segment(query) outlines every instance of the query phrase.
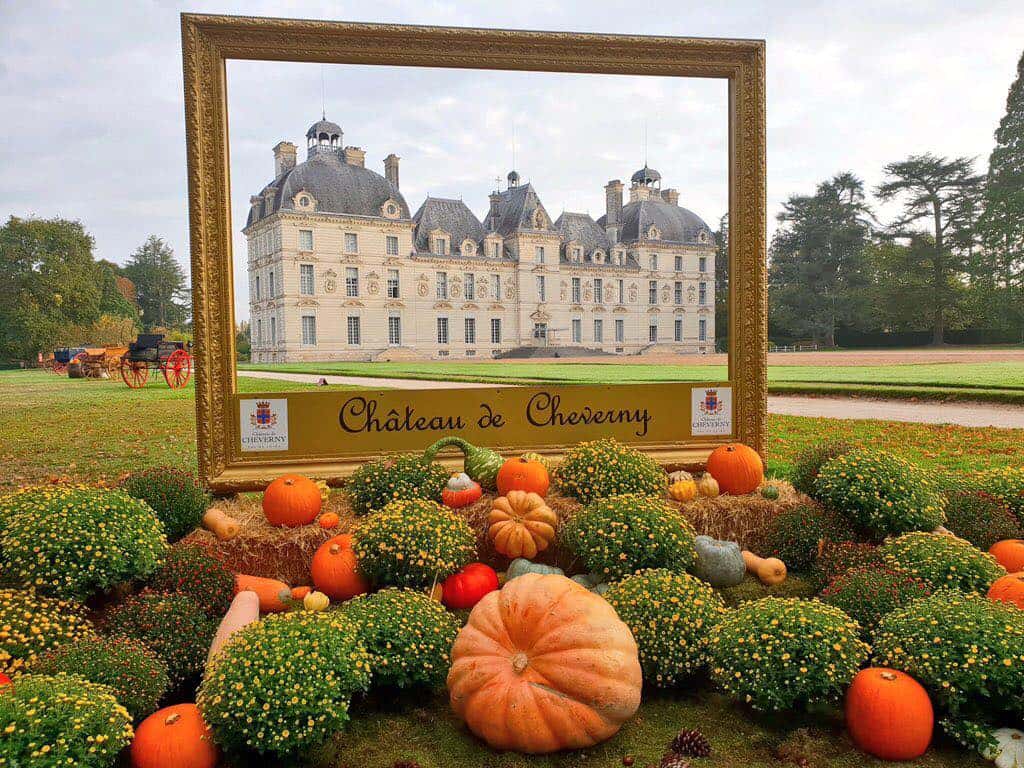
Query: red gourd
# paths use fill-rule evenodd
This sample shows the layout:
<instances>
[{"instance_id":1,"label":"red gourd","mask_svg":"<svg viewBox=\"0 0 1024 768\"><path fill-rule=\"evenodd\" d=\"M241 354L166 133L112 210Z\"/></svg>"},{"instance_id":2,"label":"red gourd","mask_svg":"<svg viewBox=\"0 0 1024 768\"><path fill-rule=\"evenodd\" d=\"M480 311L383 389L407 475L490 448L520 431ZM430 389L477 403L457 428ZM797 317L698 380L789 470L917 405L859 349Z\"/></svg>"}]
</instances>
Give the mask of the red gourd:
<instances>
[{"instance_id":1,"label":"red gourd","mask_svg":"<svg viewBox=\"0 0 1024 768\"><path fill-rule=\"evenodd\" d=\"M454 609L468 609L473 607L487 594L498 589L498 580L497 573L487 565L480 563L473 563L468 565L459 572L448 577L444 582L442 588L442 602L448 607Z\"/></svg>"}]
</instances>

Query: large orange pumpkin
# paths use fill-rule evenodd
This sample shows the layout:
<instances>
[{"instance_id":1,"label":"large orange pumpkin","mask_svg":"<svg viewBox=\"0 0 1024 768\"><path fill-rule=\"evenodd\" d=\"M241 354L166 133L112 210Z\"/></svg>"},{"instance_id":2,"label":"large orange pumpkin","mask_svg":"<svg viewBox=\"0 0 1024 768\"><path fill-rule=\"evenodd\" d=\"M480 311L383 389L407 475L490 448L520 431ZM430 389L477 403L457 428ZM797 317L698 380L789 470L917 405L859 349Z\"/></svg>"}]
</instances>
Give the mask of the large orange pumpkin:
<instances>
[{"instance_id":1,"label":"large orange pumpkin","mask_svg":"<svg viewBox=\"0 0 1024 768\"><path fill-rule=\"evenodd\" d=\"M213 741L209 730L195 704L188 703L175 705L159 710L145 719L137 728L130 749L131 765L135 768L215 768L219 758L219 750Z\"/></svg>"},{"instance_id":2,"label":"large orange pumpkin","mask_svg":"<svg viewBox=\"0 0 1024 768\"><path fill-rule=\"evenodd\" d=\"M1024 539L1008 539L997 542L989 549L989 553L993 555L1000 564L1010 573L1015 573L1020 571L1024 571Z\"/></svg>"},{"instance_id":3,"label":"large orange pumpkin","mask_svg":"<svg viewBox=\"0 0 1024 768\"><path fill-rule=\"evenodd\" d=\"M513 490L518 490L535 493L542 497L546 496L550 483L549 473L546 466L539 461L521 457L508 459L504 462L498 472L496 479L497 488L500 495L504 496Z\"/></svg>"},{"instance_id":4,"label":"large orange pumpkin","mask_svg":"<svg viewBox=\"0 0 1024 768\"><path fill-rule=\"evenodd\" d=\"M865 752L881 759L909 761L921 756L927 749L931 741L934 723L933 707L926 691L917 681L903 672L886 668L868 668L857 674L847 692L845 706L846 724L854 743Z\"/></svg>"},{"instance_id":5,"label":"large orange pumpkin","mask_svg":"<svg viewBox=\"0 0 1024 768\"><path fill-rule=\"evenodd\" d=\"M731 443L715 449L708 458L706 468L708 473L717 481L722 492L733 495L744 495L752 492L760 486L764 478L764 469L762 460L759 454L751 448L740 443Z\"/></svg>"},{"instance_id":6,"label":"large orange pumpkin","mask_svg":"<svg viewBox=\"0 0 1024 768\"><path fill-rule=\"evenodd\" d=\"M343 534L332 538L322 544L314 555L311 565L311 575L316 588L331 598L337 600L345 600L368 591L370 586L356 570L357 562L352 547L352 534Z\"/></svg>"},{"instance_id":7,"label":"large orange pumpkin","mask_svg":"<svg viewBox=\"0 0 1024 768\"><path fill-rule=\"evenodd\" d=\"M262 507L267 520L271 525L280 526L295 527L312 523L320 512L323 501L320 489L314 481L299 475L289 474L278 478L269 485L264 493Z\"/></svg>"},{"instance_id":8,"label":"large orange pumpkin","mask_svg":"<svg viewBox=\"0 0 1024 768\"><path fill-rule=\"evenodd\" d=\"M993 583L988 592L988 597L993 600L1009 603L1015 605L1019 608L1024 609L1024 570L999 578Z\"/></svg>"},{"instance_id":9,"label":"large orange pumpkin","mask_svg":"<svg viewBox=\"0 0 1024 768\"><path fill-rule=\"evenodd\" d=\"M564 576L527 573L509 582L499 591L489 593L475 606L452 648L452 666L447 680L451 706L471 731L495 749L537 754L590 747L611 737L636 711L640 703L642 676L636 644L628 628L604 599Z\"/></svg>"},{"instance_id":10,"label":"large orange pumpkin","mask_svg":"<svg viewBox=\"0 0 1024 768\"><path fill-rule=\"evenodd\" d=\"M521 558L531 559L547 548L554 538L558 516L537 493L514 490L494 500L488 519L490 537L499 553L513 559Z\"/></svg>"}]
</instances>

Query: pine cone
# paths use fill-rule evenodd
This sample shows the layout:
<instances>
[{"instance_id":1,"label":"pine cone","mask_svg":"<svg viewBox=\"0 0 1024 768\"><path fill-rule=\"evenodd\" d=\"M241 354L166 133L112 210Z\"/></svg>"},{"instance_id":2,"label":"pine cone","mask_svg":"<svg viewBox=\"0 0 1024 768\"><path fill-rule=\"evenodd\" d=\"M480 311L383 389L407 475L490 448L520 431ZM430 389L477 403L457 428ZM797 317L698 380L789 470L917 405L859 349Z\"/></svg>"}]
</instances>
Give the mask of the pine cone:
<instances>
[{"instance_id":1,"label":"pine cone","mask_svg":"<svg viewBox=\"0 0 1024 768\"><path fill-rule=\"evenodd\" d=\"M711 753L711 745L707 738L698 730L683 729L675 736L670 745L672 753L683 756L694 757L708 757Z\"/></svg>"},{"instance_id":2,"label":"pine cone","mask_svg":"<svg viewBox=\"0 0 1024 768\"><path fill-rule=\"evenodd\" d=\"M683 756L672 753L667 753L662 759L660 763L660 768L691 768L689 761Z\"/></svg>"}]
</instances>

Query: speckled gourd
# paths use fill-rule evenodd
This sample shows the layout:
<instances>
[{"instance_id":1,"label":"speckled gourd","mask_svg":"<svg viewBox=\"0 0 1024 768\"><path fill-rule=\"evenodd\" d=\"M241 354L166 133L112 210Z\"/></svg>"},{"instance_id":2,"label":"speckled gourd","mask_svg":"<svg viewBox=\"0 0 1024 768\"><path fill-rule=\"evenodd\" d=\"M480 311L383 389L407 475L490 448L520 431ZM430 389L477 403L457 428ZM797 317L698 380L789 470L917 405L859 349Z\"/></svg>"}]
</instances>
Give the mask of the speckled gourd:
<instances>
[{"instance_id":1,"label":"speckled gourd","mask_svg":"<svg viewBox=\"0 0 1024 768\"><path fill-rule=\"evenodd\" d=\"M424 452L424 458L428 461L433 461L438 453L446 447L453 446L459 449L464 455L464 470L467 475L486 489L491 490L496 489L496 477L505 459L497 452L487 448L474 446L467 441L457 436L448 436L441 439L429 446Z\"/></svg>"},{"instance_id":2,"label":"speckled gourd","mask_svg":"<svg viewBox=\"0 0 1024 768\"><path fill-rule=\"evenodd\" d=\"M510 581L520 576L530 573L545 575L565 575L561 568L540 563L535 563L525 558L515 558L510 564L506 572L506 579Z\"/></svg>"},{"instance_id":3,"label":"speckled gourd","mask_svg":"<svg viewBox=\"0 0 1024 768\"><path fill-rule=\"evenodd\" d=\"M694 574L714 587L719 588L734 586L743 581L746 569L740 546L735 542L718 540L705 535L698 535L695 539L695 546L697 557L693 570Z\"/></svg>"}]
</instances>

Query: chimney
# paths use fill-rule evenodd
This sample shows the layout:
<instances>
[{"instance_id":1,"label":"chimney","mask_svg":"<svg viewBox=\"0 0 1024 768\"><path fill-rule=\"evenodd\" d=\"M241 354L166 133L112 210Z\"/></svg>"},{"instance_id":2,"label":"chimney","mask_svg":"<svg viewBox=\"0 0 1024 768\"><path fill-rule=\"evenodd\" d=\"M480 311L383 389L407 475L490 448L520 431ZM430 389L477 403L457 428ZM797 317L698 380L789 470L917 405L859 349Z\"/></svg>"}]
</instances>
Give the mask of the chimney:
<instances>
[{"instance_id":1,"label":"chimney","mask_svg":"<svg viewBox=\"0 0 1024 768\"><path fill-rule=\"evenodd\" d=\"M496 230L500 214L500 205L502 198L501 194L493 191L489 197L490 204L490 208L488 216L489 220L489 230Z\"/></svg>"},{"instance_id":2,"label":"chimney","mask_svg":"<svg viewBox=\"0 0 1024 768\"><path fill-rule=\"evenodd\" d=\"M605 187L606 195L606 232L613 243L618 242L618 235L621 224L621 216L623 204L623 185L621 181L616 179L608 182Z\"/></svg>"},{"instance_id":3,"label":"chimney","mask_svg":"<svg viewBox=\"0 0 1024 768\"><path fill-rule=\"evenodd\" d=\"M344 147L343 153L344 161L348 164L359 167L365 167L365 151L358 147L352 146Z\"/></svg>"},{"instance_id":4,"label":"chimney","mask_svg":"<svg viewBox=\"0 0 1024 768\"><path fill-rule=\"evenodd\" d=\"M664 201L674 206L678 206L679 193L677 189L671 188L661 190L661 195Z\"/></svg>"},{"instance_id":5,"label":"chimney","mask_svg":"<svg viewBox=\"0 0 1024 768\"><path fill-rule=\"evenodd\" d=\"M280 141L273 149L275 165L275 178L277 178L287 171L295 167L297 155L297 148L295 144L287 141Z\"/></svg>"},{"instance_id":6,"label":"chimney","mask_svg":"<svg viewBox=\"0 0 1024 768\"><path fill-rule=\"evenodd\" d=\"M399 188L399 157L392 153L387 156L384 160L385 174L386 179L397 189Z\"/></svg>"}]
</instances>

